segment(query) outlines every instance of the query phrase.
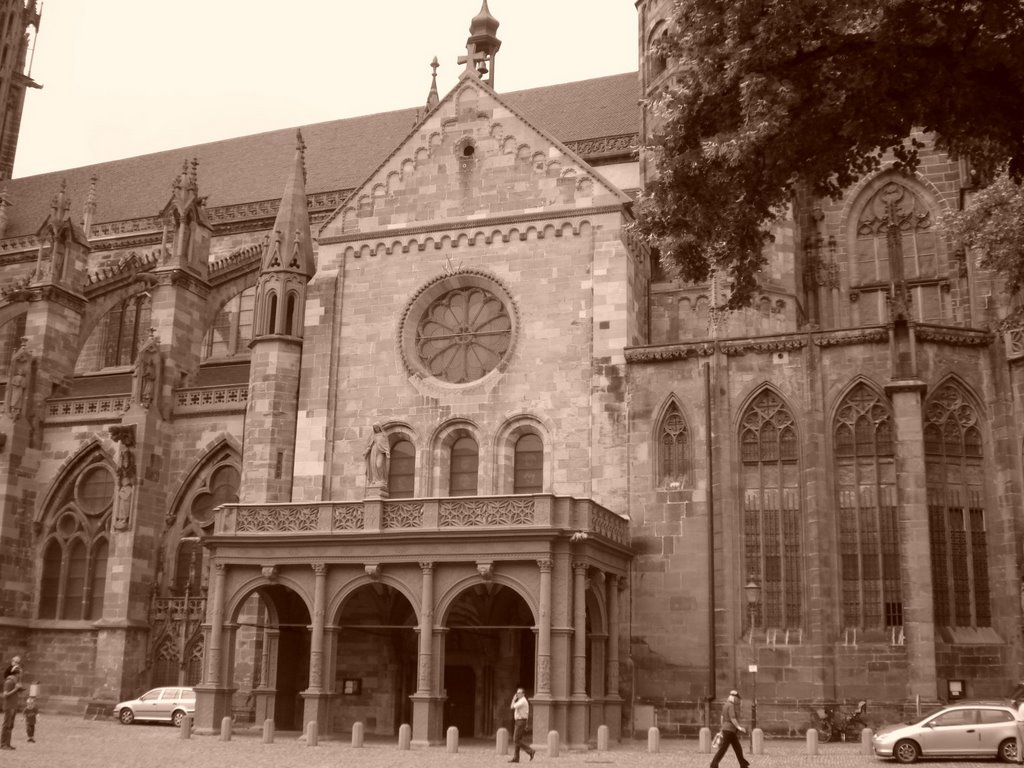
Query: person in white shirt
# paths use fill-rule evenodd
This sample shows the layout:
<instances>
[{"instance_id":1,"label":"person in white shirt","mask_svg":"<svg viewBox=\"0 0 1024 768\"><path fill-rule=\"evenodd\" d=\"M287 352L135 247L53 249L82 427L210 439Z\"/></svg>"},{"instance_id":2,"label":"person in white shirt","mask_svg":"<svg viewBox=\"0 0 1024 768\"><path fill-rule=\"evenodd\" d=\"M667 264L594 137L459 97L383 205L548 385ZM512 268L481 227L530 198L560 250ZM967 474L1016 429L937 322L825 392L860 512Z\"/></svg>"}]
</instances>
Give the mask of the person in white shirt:
<instances>
[{"instance_id":1,"label":"person in white shirt","mask_svg":"<svg viewBox=\"0 0 1024 768\"><path fill-rule=\"evenodd\" d=\"M519 762L520 752L525 751L532 761L535 755L535 750L530 747L526 740L526 731L529 718L529 703L524 690L521 686L516 692L512 700L511 706L514 720L514 732L513 736L514 746L513 758L508 762Z\"/></svg>"}]
</instances>

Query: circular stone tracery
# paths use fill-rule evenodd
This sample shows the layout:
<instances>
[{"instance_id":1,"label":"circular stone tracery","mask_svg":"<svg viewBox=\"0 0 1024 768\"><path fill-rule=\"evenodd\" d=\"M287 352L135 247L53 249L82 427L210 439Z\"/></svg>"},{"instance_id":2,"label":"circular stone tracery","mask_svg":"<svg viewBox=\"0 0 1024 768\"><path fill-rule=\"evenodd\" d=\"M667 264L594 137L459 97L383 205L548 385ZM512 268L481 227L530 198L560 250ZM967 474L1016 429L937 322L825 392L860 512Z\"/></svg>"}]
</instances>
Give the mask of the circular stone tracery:
<instances>
[{"instance_id":1,"label":"circular stone tracery","mask_svg":"<svg viewBox=\"0 0 1024 768\"><path fill-rule=\"evenodd\" d=\"M422 377L453 385L470 384L486 377L493 371L503 369L514 343L516 333L515 307L508 293L498 281L480 272L461 271L439 277L424 287L410 303L404 314L400 330L403 359L412 372Z\"/></svg>"}]
</instances>

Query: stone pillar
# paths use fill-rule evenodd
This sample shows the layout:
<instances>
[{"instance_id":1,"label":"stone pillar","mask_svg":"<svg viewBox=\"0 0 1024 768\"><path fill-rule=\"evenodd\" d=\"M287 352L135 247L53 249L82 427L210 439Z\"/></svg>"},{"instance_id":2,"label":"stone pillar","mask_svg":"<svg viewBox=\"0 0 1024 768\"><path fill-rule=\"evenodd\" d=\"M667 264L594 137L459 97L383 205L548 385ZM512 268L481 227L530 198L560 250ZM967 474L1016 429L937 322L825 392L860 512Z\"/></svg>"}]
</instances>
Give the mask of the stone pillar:
<instances>
[{"instance_id":1,"label":"stone pillar","mask_svg":"<svg viewBox=\"0 0 1024 768\"><path fill-rule=\"evenodd\" d=\"M588 702L586 687L586 581L588 566L584 561L573 562L573 616L572 691L570 705L569 730L566 741L570 749L585 749L588 732L587 726Z\"/></svg>"},{"instance_id":2,"label":"stone pillar","mask_svg":"<svg viewBox=\"0 0 1024 768\"><path fill-rule=\"evenodd\" d=\"M255 723L262 723L268 720L273 721L275 716L275 710L277 659L280 631L275 628L266 628L264 632L263 654L261 660L261 684L254 692L255 700Z\"/></svg>"},{"instance_id":3,"label":"stone pillar","mask_svg":"<svg viewBox=\"0 0 1024 768\"><path fill-rule=\"evenodd\" d=\"M223 680L223 667L224 613L226 578L226 567L224 563L214 561L213 570L212 596L207 618L210 628L208 636L209 642L206 653L203 681L196 689L197 696L195 720L196 733L218 733L222 718L232 716L231 688Z\"/></svg>"},{"instance_id":4,"label":"stone pillar","mask_svg":"<svg viewBox=\"0 0 1024 768\"><path fill-rule=\"evenodd\" d=\"M606 598L608 621L608 638L606 668L606 692L605 723L609 728L609 737L616 742L621 739L621 722L622 700L619 693L620 677L619 646L619 591L625 587L625 582L615 575L608 575Z\"/></svg>"},{"instance_id":5,"label":"stone pillar","mask_svg":"<svg viewBox=\"0 0 1024 768\"><path fill-rule=\"evenodd\" d=\"M304 711L303 718L304 728L310 723L317 723L317 733L326 736L329 728L329 695L324 688L324 648L327 566L321 561L316 561L311 565L314 572L314 600L310 644L309 677L309 688L302 694L304 701Z\"/></svg>"},{"instance_id":6,"label":"stone pillar","mask_svg":"<svg viewBox=\"0 0 1024 768\"><path fill-rule=\"evenodd\" d=\"M432 671L433 667L434 577L434 564L430 562L421 562L422 580L421 605L417 675L417 691L411 698L413 703L413 744L418 746L437 745L443 743L442 726L442 703L437 693Z\"/></svg>"},{"instance_id":7,"label":"stone pillar","mask_svg":"<svg viewBox=\"0 0 1024 768\"><path fill-rule=\"evenodd\" d=\"M537 561L539 569L539 618L536 648L536 690L532 701L533 713L533 733L538 734L546 734L551 728L552 719L551 672L551 620L552 562L549 558Z\"/></svg>"},{"instance_id":8,"label":"stone pillar","mask_svg":"<svg viewBox=\"0 0 1024 768\"><path fill-rule=\"evenodd\" d=\"M902 550L900 559L902 572L905 641L907 650L908 678L907 697L911 700L918 696L925 702L938 701L932 578L922 413L922 400L925 384L917 380L897 380L885 387L894 406L900 542Z\"/></svg>"}]
</instances>

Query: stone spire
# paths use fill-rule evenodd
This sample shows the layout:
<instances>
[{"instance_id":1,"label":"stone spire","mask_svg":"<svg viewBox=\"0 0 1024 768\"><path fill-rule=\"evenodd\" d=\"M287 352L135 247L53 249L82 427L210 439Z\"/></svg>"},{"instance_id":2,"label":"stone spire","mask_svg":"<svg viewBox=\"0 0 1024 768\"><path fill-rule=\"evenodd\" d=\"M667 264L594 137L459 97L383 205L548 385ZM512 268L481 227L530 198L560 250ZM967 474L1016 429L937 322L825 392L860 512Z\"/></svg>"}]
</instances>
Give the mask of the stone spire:
<instances>
[{"instance_id":1,"label":"stone spire","mask_svg":"<svg viewBox=\"0 0 1024 768\"><path fill-rule=\"evenodd\" d=\"M462 76L475 75L486 82L494 89L494 62L496 54L501 46L501 42L496 36L499 23L491 14L487 5L487 0L483 0L480 12L472 19L470 27L470 36L467 40L467 55L459 57L458 63L465 65L465 70Z\"/></svg>"},{"instance_id":2,"label":"stone spire","mask_svg":"<svg viewBox=\"0 0 1024 768\"><path fill-rule=\"evenodd\" d=\"M199 196L197 175L198 160L194 157L191 162L184 160L180 174L176 176L172 184L171 196L159 215L164 225L162 244L164 264L171 267L189 269L205 279L208 269L207 265L212 228L205 212L205 197Z\"/></svg>"},{"instance_id":3,"label":"stone spire","mask_svg":"<svg viewBox=\"0 0 1024 768\"><path fill-rule=\"evenodd\" d=\"M78 292L83 282L89 246L87 238L81 228L73 223L70 213L71 203L66 186L66 180L62 180L60 191L51 198L51 213L37 231L38 249L36 269L33 278L33 283L51 283Z\"/></svg>"},{"instance_id":4,"label":"stone spire","mask_svg":"<svg viewBox=\"0 0 1024 768\"><path fill-rule=\"evenodd\" d=\"M428 112L434 109L439 102L439 97L436 80L439 63L436 55L431 62L432 74L432 81L426 103L426 109Z\"/></svg>"},{"instance_id":5,"label":"stone spire","mask_svg":"<svg viewBox=\"0 0 1024 768\"><path fill-rule=\"evenodd\" d=\"M82 228L87 238L91 237L91 227L95 218L96 208L96 192L98 177L94 174L90 179L90 185L83 213L83 223Z\"/></svg>"},{"instance_id":6,"label":"stone spire","mask_svg":"<svg viewBox=\"0 0 1024 768\"><path fill-rule=\"evenodd\" d=\"M309 279L315 272L305 186L306 172L304 158L305 145L300 131L296 131L296 149L293 169L286 184L272 233L264 250L261 273L278 272L288 272L300 274Z\"/></svg>"}]
</instances>

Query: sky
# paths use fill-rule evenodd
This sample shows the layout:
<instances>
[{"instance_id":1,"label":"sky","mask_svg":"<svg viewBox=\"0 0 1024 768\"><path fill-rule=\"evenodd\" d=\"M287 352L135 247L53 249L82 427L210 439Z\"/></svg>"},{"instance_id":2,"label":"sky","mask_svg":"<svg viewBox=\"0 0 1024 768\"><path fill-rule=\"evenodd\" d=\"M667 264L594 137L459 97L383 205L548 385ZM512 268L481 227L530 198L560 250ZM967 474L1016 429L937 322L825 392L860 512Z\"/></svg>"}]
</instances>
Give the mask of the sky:
<instances>
[{"instance_id":1,"label":"sky","mask_svg":"<svg viewBox=\"0 0 1024 768\"><path fill-rule=\"evenodd\" d=\"M432 57L439 58L438 87L441 97L456 84L471 18L479 12L482 0L74 0L45 0L30 73L43 89L28 89L14 171L15 178L260 132L423 105L429 89ZM502 44L495 63L495 86L499 93L637 70L637 13L633 0L488 0L488 8L500 24L497 34Z\"/></svg>"}]
</instances>

